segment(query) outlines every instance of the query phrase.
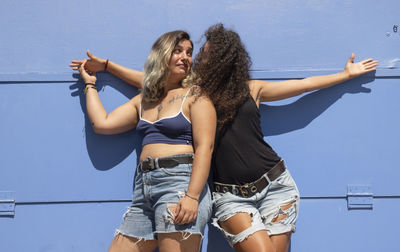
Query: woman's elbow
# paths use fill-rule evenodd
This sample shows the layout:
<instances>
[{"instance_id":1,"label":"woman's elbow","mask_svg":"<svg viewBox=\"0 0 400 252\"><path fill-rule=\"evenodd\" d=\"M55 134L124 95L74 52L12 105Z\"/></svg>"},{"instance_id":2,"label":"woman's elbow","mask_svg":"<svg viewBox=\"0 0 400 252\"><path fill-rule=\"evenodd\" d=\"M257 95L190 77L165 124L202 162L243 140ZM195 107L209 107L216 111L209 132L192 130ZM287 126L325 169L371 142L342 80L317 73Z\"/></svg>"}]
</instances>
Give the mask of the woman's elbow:
<instances>
[{"instance_id":1,"label":"woman's elbow","mask_svg":"<svg viewBox=\"0 0 400 252\"><path fill-rule=\"evenodd\" d=\"M92 127L95 133L98 134L107 135L114 134L112 130L111 130L105 125L100 124L92 123Z\"/></svg>"}]
</instances>

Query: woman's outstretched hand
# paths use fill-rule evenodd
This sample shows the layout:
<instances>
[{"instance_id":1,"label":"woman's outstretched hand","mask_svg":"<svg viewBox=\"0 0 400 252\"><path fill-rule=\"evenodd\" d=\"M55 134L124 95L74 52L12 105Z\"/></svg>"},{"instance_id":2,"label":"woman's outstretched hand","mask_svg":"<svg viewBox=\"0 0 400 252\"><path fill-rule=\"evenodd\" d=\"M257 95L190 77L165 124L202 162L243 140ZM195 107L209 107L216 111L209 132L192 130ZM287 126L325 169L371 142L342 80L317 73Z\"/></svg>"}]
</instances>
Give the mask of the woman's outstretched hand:
<instances>
[{"instance_id":1,"label":"woman's outstretched hand","mask_svg":"<svg viewBox=\"0 0 400 252\"><path fill-rule=\"evenodd\" d=\"M378 61L371 59L373 58L368 59L358 62L354 63L354 61L355 57L354 52L350 57L345 66L344 72L348 74L349 78L353 78L372 71L376 70L376 66L378 65Z\"/></svg>"},{"instance_id":2,"label":"woman's outstretched hand","mask_svg":"<svg viewBox=\"0 0 400 252\"><path fill-rule=\"evenodd\" d=\"M96 72L89 72L89 71L84 68L86 68L87 60L83 60L79 67L77 68L80 73L82 80L83 78L84 83L90 83L95 84L97 80L95 73Z\"/></svg>"},{"instance_id":3,"label":"woman's outstretched hand","mask_svg":"<svg viewBox=\"0 0 400 252\"><path fill-rule=\"evenodd\" d=\"M70 65L68 66L72 67L73 70L79 70L79 68L83 63L85 60L85 70L89 72L90 73L95 73L99 71L104 71L105 69L106 60L100 58L91 54L89 50L87 50L87 53L88 59L84 60L72 60Z\"/></svg>"}]
</instances>

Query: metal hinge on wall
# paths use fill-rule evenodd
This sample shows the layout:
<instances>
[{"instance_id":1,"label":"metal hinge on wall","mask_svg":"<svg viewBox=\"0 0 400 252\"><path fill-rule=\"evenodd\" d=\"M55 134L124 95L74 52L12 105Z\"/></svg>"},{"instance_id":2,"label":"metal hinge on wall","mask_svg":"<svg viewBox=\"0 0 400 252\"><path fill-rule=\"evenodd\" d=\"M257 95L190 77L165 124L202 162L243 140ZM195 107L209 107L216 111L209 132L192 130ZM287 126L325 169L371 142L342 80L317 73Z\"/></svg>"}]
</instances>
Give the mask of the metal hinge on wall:
<instances>
[{"instance_id":1,"label":"metal hinge on wall","mask_svg":"<svg viewBox=\"0 0 400 252\"><path fill-rule=\"evenodd\" d=\"M372 209L373 207L373 198L372 187L369 185L348 185L347 192L347 200L348 210L357 209Z\"/></svg>"},{"instance_id":2,"label":"metal hinge on wall","mask_svg":"<svg viewBox=\"0 0 400 252\"><path fill-rule=\"evenodd\" d=\"M0 191L0 217L14 217L15 213L15 192L7 191Z\"/></svg>"}]
</instances>

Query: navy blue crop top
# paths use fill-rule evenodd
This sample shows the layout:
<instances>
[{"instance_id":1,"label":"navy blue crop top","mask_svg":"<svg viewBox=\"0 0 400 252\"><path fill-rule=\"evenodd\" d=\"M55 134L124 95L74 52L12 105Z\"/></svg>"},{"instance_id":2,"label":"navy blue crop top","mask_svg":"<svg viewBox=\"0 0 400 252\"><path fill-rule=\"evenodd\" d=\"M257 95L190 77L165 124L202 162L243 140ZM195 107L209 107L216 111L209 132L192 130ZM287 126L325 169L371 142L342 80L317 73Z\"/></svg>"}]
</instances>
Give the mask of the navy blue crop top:
<instances>
[{"instance_id":1,"label":"navy blue crop top","mask_svg":"<svg viewBox=\"0 0 400 252\"><path fill-rule=\"evenodd\" d=\"M183 113L182 108L190 89L189 89L183 99L179 112L175 116L167 117L151 122L141 117L141 107L140 105L139 120L136 129L143 137L142 146L149 144L157 143L174 144L179 144L192 145L193 141L192 134L192 127L191 122L187 119Z\"/></svg>"}]
</instances>

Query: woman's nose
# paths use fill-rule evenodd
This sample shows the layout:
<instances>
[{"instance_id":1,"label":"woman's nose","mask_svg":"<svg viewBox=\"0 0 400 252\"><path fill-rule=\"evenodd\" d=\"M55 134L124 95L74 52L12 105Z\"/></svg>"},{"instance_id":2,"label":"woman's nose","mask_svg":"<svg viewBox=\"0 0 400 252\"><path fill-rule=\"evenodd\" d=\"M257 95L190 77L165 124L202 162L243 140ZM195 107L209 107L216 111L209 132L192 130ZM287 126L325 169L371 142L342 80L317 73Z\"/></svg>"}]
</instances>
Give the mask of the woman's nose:
<instances>
[{"instance_id":1,"label":"woman's nose","mask_svg":"<svg viewBox=\"0 0 400 252\"><path fill-rule=\"evenodd\" d=\"M186 52L182 52L181 57L181 59L187 61L189 57L187 53Z\"/></svg>"}]
</instances>

